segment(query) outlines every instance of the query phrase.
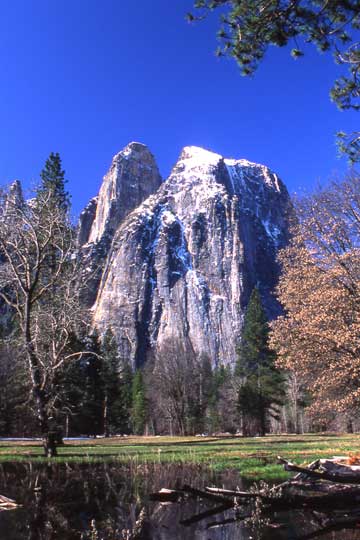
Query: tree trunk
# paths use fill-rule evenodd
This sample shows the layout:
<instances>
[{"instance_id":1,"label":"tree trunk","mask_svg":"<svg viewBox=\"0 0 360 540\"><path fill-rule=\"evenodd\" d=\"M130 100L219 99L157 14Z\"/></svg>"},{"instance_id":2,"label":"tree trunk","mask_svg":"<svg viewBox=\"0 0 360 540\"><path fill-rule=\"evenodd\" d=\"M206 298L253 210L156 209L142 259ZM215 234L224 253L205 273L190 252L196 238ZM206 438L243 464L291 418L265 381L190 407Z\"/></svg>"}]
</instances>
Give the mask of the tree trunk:
<instances>
[{"instance_id":1,"label":"tree trunk","mask_svg":"<svg viewBox=\"0 0 360 540\"><path fill-rule=\"evenodd\" d=\"M24 336L27 355L32 384L32 393L36 404L37 416L43 443L44 453L46 457L53 457L57 455L56 446L56 434L49 431L49 420L46 405L46 397L45 392L42 386L42 379L40 369L40 363L35 352L31 336L30 321L30 297L28 297L25 308L24 318L25 326L25 331Z\"/></svg>"},{"instance_id":2,"label":"tree trunk","mask_svg":"<svg viewBox=\"0 0 360 540\"><path fill-rule=\"evenodd\" d=\"M43 442L44 452L46 457L51 458L57 456L57 452L56 443L57 434L54 432L47 430L46 434L44 434L42 438Z\"/></svg>"},{"instance_id":3,"label":"tree trunk","mask_svg":"<svg viewBox=\"0 0 360 540\"><path fill-rule=\"evenodd\" d=\"M259 431L260 431L259 435L263 437L264 436L266 435L266 413L265 411L261 411L260 424L259 428L260 427Z\"/></svg>"},{"instance_id":4,"label":"tree trunk","mask_svg":"<svg viewBox=\"0 0 360 540\"><path fill-rule=\"evenodd\" d=\"M103 428L105 437L109 437L109 433L108 416L108 397L106 393L103 406Z\"/></svg>"}]
</instances>

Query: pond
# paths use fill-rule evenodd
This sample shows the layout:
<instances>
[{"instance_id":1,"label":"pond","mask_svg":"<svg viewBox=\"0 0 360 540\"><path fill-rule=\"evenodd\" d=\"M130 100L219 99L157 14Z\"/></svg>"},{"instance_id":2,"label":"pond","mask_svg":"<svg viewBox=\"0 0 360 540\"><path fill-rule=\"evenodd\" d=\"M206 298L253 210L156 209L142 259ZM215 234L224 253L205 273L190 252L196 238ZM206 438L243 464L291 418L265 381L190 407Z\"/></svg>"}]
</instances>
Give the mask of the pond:
<instances>
[{"instance_id":1,"label":"pond","mask_svg":"<svg viewBox=\"0 0 360 540\"><path fill-rule=\"evenodd\" d=\"M202 466L177 464L138 464L124 465L114 462L99 464L69 464L7 463L0 465L0 494L14 499L23 506L15 510L0 512L0 540L132 540L250 540L303 540L313 538L351 540L360 539L360 530L339 531L326 533L324 527L329 526L329 516L323 516L319 513L284 512L271 516L271 527L258 508L241 508L208 516L203 519L198 519L204 511L214 508L214 503L205 504L194 499L184 503L164 504L149 501L149 495L165 487L175 489L187 484L201 489L212 484L230 489L247 489L250 485L243 482L237 472L233 471L217 474ZM141 536L130 535L142 509L146 513L148 526ZM241 518L245 515L250 516L245 521Z\"/></svg>"}]
</instances>

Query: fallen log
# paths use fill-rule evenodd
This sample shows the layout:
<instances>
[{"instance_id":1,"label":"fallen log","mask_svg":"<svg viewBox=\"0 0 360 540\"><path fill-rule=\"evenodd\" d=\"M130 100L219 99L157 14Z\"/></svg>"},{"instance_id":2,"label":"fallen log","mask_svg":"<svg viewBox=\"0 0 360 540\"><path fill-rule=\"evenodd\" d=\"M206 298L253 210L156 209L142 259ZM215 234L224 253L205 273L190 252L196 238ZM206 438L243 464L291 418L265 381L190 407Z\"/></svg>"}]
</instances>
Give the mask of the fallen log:
<instances>
[{"instance_id":1,"label":"fallen log","mask_svg":"<svg viewBox=\"0 0 360 540\"><path fill-rule=\"evenodd\" d=\"M159 491L155 493L151 493L149 496L149 500L160 502L177 502L180 500L185 498L185 496L190 496L196 498L201 498L209 500L213 502L224 504L228 504L229 500L225 497L212 493L194 488L188 485L184 485L180 490L174 490L163 488Z\"/></svg>"},{"instance_id":2,"label":"fallen log","mask_svg":"<svg viewBox=\"0 0 360 540\"><path fill-rule=\"evenodd\" d=\"M224 504L228 504L229 500L223 496L212 493L194 488L188 485L184 485L181 490L185 492L186 493L188 493L196 497L202 498L215 502L223 503Z\"/></svg>"},{"instance_id":3,"label":"fallen log","mask_svg":"<svg viewBox=\"0 0 360 540\"><path fill-rule=\"evenodd\" d=\"M311 468L299 466L279 456L278 457L278 462L284 465L284 469L287 471L301 473L303 476L320 480L327 480L335 483L348 484L360 484L360 470L353 470L352 467L339 464L335 468L335 462L328 460L318 460L319 466L318 470ZM330 472L329 472L329 463L331 463Z\"/></svg>"},{"instance_id":4,"label":"fallen log","mask_svg":"<svg viewBox=\"0 0 360 540\"><path fill-rule=\"evenodd\" d=\"M285 470L297 473L292 479L272 487L266 485L261 489L246 491L226 489L217 487L207 487L200 489L187 485L178 490L170 490L162 489L157 493L151 495L151 499L161 502L178 502L190 498L196 498L205 503L213 503L210 507L182 521L183 525L187 526L220 514L225 514L217 521L212 521L206 525L210 528L217 527L253 516L258 517L259 509L262 515L266 516L267 526L280 527L277 523L271 523L271 518L279 512L291 510L295 510L325 517L325 521L319 523L321 529L306 534L302 540L308 540L326 532L343 528L355 528L360 527L360 514L358 510L360 501L360 469L358 465L352 466L347 463L347 458L319 459L311 463L306 467L297 465L279 456L278 461L284 465ZM229 510L236 510L232 516L225 513Z\"/></svg>"},{"instance_id":5,"label":"fallen log","mask_svg":"<svg viewBox=\"0 0 360 540\"><path fill-rule=\"evenodd\" d=\"M159 502L178 502L189 496L219 504L229 509L241 504L241 505L249 503L253 500L260 499L264 507L271 511L285 510L289 508L294 509L308 509L344 508L356 506L360 503L360 488L350 484L337 485L321 482L304 482L291 480L276 486L255 492L248 492L209 487L202 490L185 485L179 490L172 490L164 489L150 495L151 500Z\"/></svg>"},{"instance_id":6,"label":"fallen log","mask_svg":"<svg viewBox=\"0 0 360 540\"><path fill-rule=\"evenodd\" d=\"M0 511L3 510L10 510L19 507L19 505L13 500L9 498L2 495L0 495Z\"/></svg>"},{"instance_id":7,"label":"fallen log","mask_svg":"<svg viewBox=\"0 0 360 540\"><path fill-rule=\"evenodd\" d=\"M236 490L230 490L218 488L210 487L206 487L205 490L207 492L216 494L220 494L227 497L250 498L256 498L262 495L260 492L247 492Z\"/></svg>"}]
</instances>

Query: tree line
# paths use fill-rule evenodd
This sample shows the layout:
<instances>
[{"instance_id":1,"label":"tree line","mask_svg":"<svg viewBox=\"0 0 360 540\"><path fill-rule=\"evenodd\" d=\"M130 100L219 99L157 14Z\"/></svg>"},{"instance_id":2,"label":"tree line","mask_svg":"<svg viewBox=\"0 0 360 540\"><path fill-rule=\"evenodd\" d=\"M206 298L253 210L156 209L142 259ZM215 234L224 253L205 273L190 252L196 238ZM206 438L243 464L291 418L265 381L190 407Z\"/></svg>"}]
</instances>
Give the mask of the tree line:
<instances>
[{"instance_id":1,"label":"tree line","mask_svg":"<svg viewBox=\"0 0 360 540\"><path fill-rule=\"evenodd\" d=\"M284 309L282 316L269 323L261 300L261 292L256 286L252 291L245 314L241 337L235 336L237 353L232 366L215 365L209 356L195 354L190 344L169 341L149 357L141 369L134 370L127 358L121 358L111 327L100 337L92 326L88 309L81 304L81 296L87 284L77 252L76 233L70 219L70 197L65 188L65 174L58 154L51 154L41 174L41 181L32 198L26 201L17 185L1 193L0 216L0 291L1 303L0 368L0 435L42 435L46 455L54 455L62 435L188 434L237 433L247 436L284 431L298 432L330 428L356 429L360 399L359 367L360 363L360 178L356 175L332 183L295 203L296 212L290 244L278 254L282 271L276 293Z\"/></svg>"}]
</instances>

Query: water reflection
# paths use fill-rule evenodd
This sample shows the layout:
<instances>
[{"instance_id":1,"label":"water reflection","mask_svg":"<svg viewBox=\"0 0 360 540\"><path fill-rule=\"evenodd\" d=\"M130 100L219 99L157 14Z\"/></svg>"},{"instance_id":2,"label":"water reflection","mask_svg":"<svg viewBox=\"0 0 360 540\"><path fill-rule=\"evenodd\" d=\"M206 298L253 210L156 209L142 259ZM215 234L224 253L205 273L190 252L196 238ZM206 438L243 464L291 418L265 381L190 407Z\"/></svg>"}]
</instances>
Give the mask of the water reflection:
<instances>
[{"instance_id":1,"label":"water reflection","mask_svg":"<svg viewBox=\"0 0 360 540\"><path fill-rule=\"evenodd\" d=\"M268 517L256 514L253 507L252 518L242 519L250 515L250 508L237 508L211 515L207 512L217 506L193 500L177 504L149 503L148 495L164 487L179 488L185 484L190 484L199 488L214 484L230 489L247 489L236 472L232 471L216 476L207 469L197 465L134 464L125 466L118 463L94 464L51 464L47 465L6 463L0 466L0 493L12 498L23 505L20 509L0 513L0 540L203 540L274 540L307 539L319 537L316 532L329 522L329 517L305 512L281 513L271 516L272 527L268 527ZM338 538L345 540L360 539L359 529L325 534L320 537L328 540ZM141 510L143 527L139 527L139 515ZM205 511L209 515L204 519L198 519Z\"/></svg>"}]
</instances>

